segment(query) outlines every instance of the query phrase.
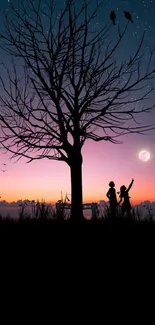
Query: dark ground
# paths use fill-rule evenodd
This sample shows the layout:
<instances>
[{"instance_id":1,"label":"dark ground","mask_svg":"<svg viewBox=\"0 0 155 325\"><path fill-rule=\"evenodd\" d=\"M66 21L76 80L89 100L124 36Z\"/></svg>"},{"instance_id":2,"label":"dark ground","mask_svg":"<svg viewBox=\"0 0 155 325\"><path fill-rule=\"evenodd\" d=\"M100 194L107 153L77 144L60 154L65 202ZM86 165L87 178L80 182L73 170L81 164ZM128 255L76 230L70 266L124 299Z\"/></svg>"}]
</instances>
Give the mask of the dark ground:
<instances>
[{"instance_id":1,"label":"dark ground","mask_svg":"<svg viewBox=\"0 0 155 325\"><path fill-rule=\"evenodd\" d=\"M24 282L27 277L31 277L32 283L40 273L37 284L39 289L40 281L46 281L46 275L48 271L53 284L56 278L58 282L63 281L67 287L68 276L73 287L78 283L79 279L87 280L91 289L92 281L96 283L100 272L101 282L107 283L107 276L110 276L119 286L117 273L119 277L126 276L126 272L131 273L126 278L124 284L129 281L131 276L138 279L142 270L144 274L144 267L148 267L150 260L154 263L155 245L155 224L148 222L137 222L125 219L107 220L96 220L74 223L70 221L32 220L21 220L16 223L10 220L0 220L0 253L1 269L7 269L9 279L14 282L13 273L21 277ZM142 263L138 274L136 267ZM90 273L92 277L89 279Z\"/></svg>"},{"instance_id":2,"label":"dark ground","mask_svg":"<svg viewBox=\"0 0 155 325\"><path fill-rule=\"evenodd\" d=\"M91 220L85 220L78 222L74 222L70 220L65 220L60 221L56 220L40 219L25 219L16 221L9 219L3 220L5 219L0 219L0 237L7 237L9 241L9 239L14 237L14 241L19 236L21 241L26 240L28 243L31 237L38 240L44 237L45 241L49 238L56 241L65 242L70 239L72 241L81 240L87 237L89 241L93 240L94 244L99 240L107 238L112 243L115 238L117 243L121 237L125 240L127 238L132 241L137 236L141 236L145 241L145 236L149 234L155 238L155 223L149 220L141 221L131 219L123 218L117 218L112 220L111 219Z\"/></svg>"}]
</instances>

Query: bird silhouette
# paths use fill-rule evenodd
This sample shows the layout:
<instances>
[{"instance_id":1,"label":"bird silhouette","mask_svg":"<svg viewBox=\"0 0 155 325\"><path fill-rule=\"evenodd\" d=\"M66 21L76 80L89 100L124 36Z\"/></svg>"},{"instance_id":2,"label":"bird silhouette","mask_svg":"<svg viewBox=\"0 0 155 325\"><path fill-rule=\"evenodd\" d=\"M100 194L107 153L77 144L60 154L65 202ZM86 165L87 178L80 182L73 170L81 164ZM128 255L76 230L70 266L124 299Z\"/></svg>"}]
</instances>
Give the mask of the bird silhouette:
<instances>
[{"instance_id":1,"label":"bird silhouette","mask_svg":"<svg viewBox=\"0 0 155 325\"><path fill-rule=\"evenodd\" d=\"M1 170L2 172L6 172L6 170Z\"/></svg>"},{"instance_id":2,"label":"bird silhouette","mask_svg":"<svg viewBox=\"0 0 155 325\"><path fill-rule=\"evenodd\" d=\"M7 164L5 163L3 163L1 164L7 166Z\"/></svg>"},{"instance_id":3,"label":"bird silhouette","mask_svg":"<svg viewBox=\"0 0 155 325\"><path fill-rule=\"evenodd\" d=\"M124 10L124 14L127 20L128 19L132 24L133 22L132 17L130 13L131 12L125 11Z\"/></svg>"},{"instance_id":4,"label":"bird silhouette","mask_svg":"<svg viewBox=\"0 0 155 325\"><path fill-rule=\"evenodd\" d=\"M116 15L114 11L111 11L110 16L111 21L112 19L113 25L116 25L115 21L116 19Z\"/></svg>"}]
</instances>

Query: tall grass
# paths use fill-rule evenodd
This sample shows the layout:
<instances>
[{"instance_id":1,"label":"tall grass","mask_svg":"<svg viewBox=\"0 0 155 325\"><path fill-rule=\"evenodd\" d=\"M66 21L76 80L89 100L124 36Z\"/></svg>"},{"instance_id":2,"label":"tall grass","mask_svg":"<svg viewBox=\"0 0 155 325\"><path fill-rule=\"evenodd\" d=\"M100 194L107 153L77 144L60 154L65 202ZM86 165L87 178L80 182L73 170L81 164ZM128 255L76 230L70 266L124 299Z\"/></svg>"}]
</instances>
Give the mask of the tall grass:
<instances>
[{"instance_id":1,"label":"tall grass","mask_svg":"<svg viewBox=\"0 0 155 325\"><path fill-rule=\"evenodd\" d=\"M59 209L56 209L56 205L48 205L43 199L41 202L38 200L26 200L19 204L19 209L18 214L16 220L14 219L8 214L5 218L0 215L0 222L5 219L6 221L10 221L15 222L25 220L55 220L59 221L66 220L70 218L70 210L66 211L65 206L69 200L67 194L63 197L61 192L61 199L56 202L59 203ZM150 205L145 205L140 207L140 206L132 207L130 219L126 215L122 216L121 206L118 206L117 211L116 218L111 218L117 222L117 220L122 220L124 221L128 219L132 222L140 223L141 221L145 221L153 223L155 219L153 213L153 211ZM97 214L95 219L98 220L106 221L111 219L110 209L109 205L105 203L104 205L97 205ZM146 210L146 214L145 219L143 216L143 206ZM27 213L26 209L29 205L30 209L30 213Z\"/></svg>"},{"instance_id":2,"label":"tall grass","mask_svg":"<svg viewBox=\"0 0 155 325\"><path fill-rule=\"evenodd\" d=\"M53 206L48 204L44 201L40 202L39 200L35 201L35 200L26 200L20 204L19 207L19 219L21 220L26 218L33 219L56 219L57 217L56 215L56 211ZM26 212L26 208L28 205L29 203L31 206L31 214L29 214Z\"/></svg>"}]
</instances>

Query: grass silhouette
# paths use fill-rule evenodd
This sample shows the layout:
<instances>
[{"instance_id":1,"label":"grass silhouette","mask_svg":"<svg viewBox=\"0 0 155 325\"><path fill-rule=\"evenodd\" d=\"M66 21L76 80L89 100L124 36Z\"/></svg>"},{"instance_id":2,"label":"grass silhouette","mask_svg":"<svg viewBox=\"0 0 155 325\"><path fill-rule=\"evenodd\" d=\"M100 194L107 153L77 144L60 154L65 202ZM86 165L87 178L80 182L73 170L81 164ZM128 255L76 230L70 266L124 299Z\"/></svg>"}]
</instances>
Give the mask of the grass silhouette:
<instances>
[{"instance_id":1,"label":"grass silhouette","mask_svg":"<svg viewBox=\"0 0 155 325\"><path fill-rule=\"evenodd\" d=\"M33 200L26 200L19 204L19 209L17 217L13 218L9 213L4 218L0 213L0 224L21 224L25 225L38 224L50 225L55 224L70 223L70 219L69 210L66 211L64 207L66 203L66 197L65 200L60 200L57 202L62 203L61 208L58 212L55 206L49 205L44 201L41 202ZM153 212L150 206L145 206L146 210L147 210L147 214L145 218L142 217L142 212L139 207L132 207L132 212L130 218L126 216L122 216L121 207L118 207L117 214L114 218L111 214L109 206L105 204L106 205L102 207L98 205L98 213L95 219L86 220L88 219L86 218L82 221L87 224L120 225L129 225L129 226L141 224L148 224L155 225L155 221L153 217ZM31 212L27 214L26 209L28 202L31 206Z\"/></svg>"}]
</instances>

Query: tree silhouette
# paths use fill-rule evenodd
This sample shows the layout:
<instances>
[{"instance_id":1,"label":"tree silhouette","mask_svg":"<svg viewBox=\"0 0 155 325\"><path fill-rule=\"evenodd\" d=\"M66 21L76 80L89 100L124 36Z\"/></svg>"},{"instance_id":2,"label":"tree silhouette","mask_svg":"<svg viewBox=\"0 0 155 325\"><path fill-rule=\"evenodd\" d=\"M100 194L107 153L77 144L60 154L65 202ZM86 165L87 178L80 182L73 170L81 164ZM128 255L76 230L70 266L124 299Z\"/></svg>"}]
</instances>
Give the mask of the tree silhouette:
<instances>
[{"instance_id":1,"label":"tree silhouette","mask_svg":"<svg viewBox=\"0 0 155 325\"><path fill-rule=\"evenodd\" d=\"M9 56L11 64L2 64L8 79L1 75L0 114L1 135L0 140L1 145L12 154L13 158L27 157L29 162L38 159L47 158L66 162L70 168L71 176L71 219L76 220L83 219L82 202L82 157L81 150L86 140L90 139L97 142L103 140L119 144L118 137L128 133L141 133L151 129L151 126L139 125L136 116L153 108L140 105L154 89L153 85L148 91L145 86L154 76L154 71L151 67L153 51L150 51L150 58L144 68L140 54L144 39L143 35L135 53L121 62L117 51L120 47L128 29L129 23L128 21L121 31L118 25L117 37L111 43L109 34L114 31L110 21L99 30L92 28L93 24L104 6L104 2L96 2L95 10L91 11L86 0L77 9L77 1L68 0L63 4L61 9L57 8L56 1L48 1L44 7L45 2L28 0L26 6L23 1L18 10L10 3L11 8L4 18L4 31L0 33L1 46ZM133 93L137 93L134 99Z\"/></svg>"}]
</instances>

